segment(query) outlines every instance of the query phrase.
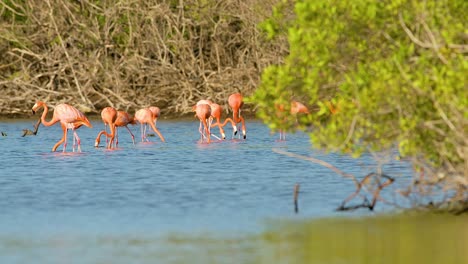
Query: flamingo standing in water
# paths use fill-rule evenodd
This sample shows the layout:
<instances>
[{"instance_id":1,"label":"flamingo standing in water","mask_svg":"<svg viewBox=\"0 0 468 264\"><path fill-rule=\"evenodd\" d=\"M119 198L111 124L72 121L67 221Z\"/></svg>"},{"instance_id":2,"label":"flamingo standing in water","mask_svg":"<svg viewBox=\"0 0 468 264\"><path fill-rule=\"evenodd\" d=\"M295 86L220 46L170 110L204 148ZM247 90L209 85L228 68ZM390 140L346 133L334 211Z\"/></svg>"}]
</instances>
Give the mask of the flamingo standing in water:
<instances>
[{"instance_id":1,"label":"flamingo standing in water","mask_svg":"<svg viewBox=\"0 0 468 264\"><path fill-rule=\"evenodd\" d=\"M118 127L125 127L131 135L133 144L135 144L135 141L134 136L130 129L128 128L128 124L132 124L132 125L136 124L136 122L132 116L130 116L127 112L123 111L118 111L117 114L117 118L115 122L116 128L116 140L115 142L117 147L118 145Z\"/></svg>"},{"instance_id":2,"label":"flamingo standing in water","mask_svg":"<svg viewBox=\"0 0 468 264\"><path fill-rule=\"evenodd\" d=\"M154 116L153 112L149 109L148 108L144 108L139 110L135 113L134 119L140 123L141 125L141 137L143 143L146 139L146 141L150 141L147 138L146 133L146 129L144 126L148 123L156 134L157 133L160 138L162 142L166 142L164 138L156 127L154 121Z\"/></svg>"},{"instance_id":3,"label":"flamingo standing in water","mask_svg":"<svg viewBox=\"0 0 468 264\"><path fill-rule=\"evenodd\" d=\"M228 99L228 103L231 108L233 112L233 120L235 124L241 123L242 124L242 128L243 138L246 139L246 132L245 121L243 117L241 115L241 108L243 105L243 98L241 94L239 93L235 93L230 95ZM235 131L237 132L237 128Z\"/></svg>"},{"instance_id":4,"label":"flamingo standing in water","mask_svg":"<svg viewBox=\"0 0 468 264\"><path fill-rule=\"evenodd\" d=\"M147 108L152 112L153 119L153 122L157 128L157 119L159 118L160 114L160 108L155 106L151 106ZM145 124L144 127L145 132L144 132L146 135L147 124Z\"/></svg>"},{"instance_id":5,"label":"flamingo standing in water","mask_svg":"<svg viewBox=\"0 0 468 264\"><path fill-rule=\"evenodd\" d=\"M63 152L66 152L67 140L67 135L68 129L72 129L74 137L73 138L73 145L72 150L75 151L75 139L77 146L77 151L81 152L81 142L75 130L84 125L92 129L92 125L84 114L73 106L66 104L60 104L56 106L51 121L46 121L45 119L48 112L48 107L43 101L38 101L32 108L33 114L43 106L44 110L41 117L41 121L44 126L51 126L58 122L60 122L63 131L63 135L61 140L60 140L53 146L52 151L55 152L59 145L63 144Z\"/></svg>"},{"instance_id":6,"label":"flamingo standing in water","mask_svg":"<svg viewBox=\"0 0 468 264\"><path fill-rule=\"evenodd\" d=\"M296 116L296 121L297 119L297 114L299 113L303 113L308 114L309 112L308 108L303 104L297 101L292 101L291 103L290 114ZM280 132L280 139L278 140L286 140L286 133L284 130L280 129L279 134ZM282 111L283 110L281 106L279 110L280 111Z\"/></svg>"},{"instance_id":7,"label":"flamingo standing in water","mask_svg":"<svg viewBox=\"0 0 468 264\"><path fill-rule=\"evenodd\" d=\"M100 138L103 133L106 137L107 148L111 150L115 135L115 131L116 127L115 123L117 118L117 111L115 108L111 107L105 107L101 112L101 116L103 121L105 125L105 130L100 131L95 140L95 147L98 147L100 142ZM111 134L108 134L106 130L106 125L109 125Z\"/></svg>"},{"instance_id":8,"label":"flamingo standing in water","mask_svg":"<svg viewBox=\"0 0 468 264\"><path fill-rule=\"evenodd\" d=\"M156 125L158 117L159 119L160 113L160 108L155 106L151 106L147 108L152 112L153 116L153 121L155 124Z\"/></svg>"},{"instance_id":9,"label":"flamingo standing in water","mask_svg":"<svg viewBox=\"0 0 468 264\"><path fill-rule=\"evenodd\" d=\"M211 105L210 103L211 111L211 117L215 119L216 119L216 123L210 125L210 127L213 127L218 126L223 140L224 139L226 138L223 127L229 122L230 122L233 128L233 132L235 136L237 133L237 127L233 120L231 118L227 118L224 122L225 123L221 123L222 108L219 104L213 103Z\"/></svg>"},{"instance_id":10,"label":"flamingo standing in water","mask_svg":"<svg viewBox=\"0 0 468 264\"><path fill-rule=\"evenodd\" d=\"M207 143L210 143L210 135L211 133L209 124L209 120L211 117L211 108L209 104L201 103L194 106L194 108L197 117L200 121L199 131L201 136L201 142L203 142L205 137L207 139Z\"/></svg>"}]
</instances>

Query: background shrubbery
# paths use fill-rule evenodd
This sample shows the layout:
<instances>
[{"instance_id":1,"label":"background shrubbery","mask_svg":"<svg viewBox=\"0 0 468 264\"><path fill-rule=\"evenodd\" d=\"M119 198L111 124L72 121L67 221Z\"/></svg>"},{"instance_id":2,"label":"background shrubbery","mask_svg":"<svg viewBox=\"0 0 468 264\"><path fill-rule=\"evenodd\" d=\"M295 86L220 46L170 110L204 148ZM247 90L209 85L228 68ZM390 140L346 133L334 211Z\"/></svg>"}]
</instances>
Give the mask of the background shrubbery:
<instances>
[{"instance_id":1,"label":"background shrubbery","mask_svg":"<svg viewBox=\"0 0 468 264\"><path fill-rule=\"evenodd\" d=\"M0 86L2 93L0 100L0 114L27 114L35 101L42 100L53 105L62 102L67 102L88 113L97 113L106 106L112 106L122 110L131 110L152 105L160 106L164 115L176 116L189 112L197 100L208 98L226 106L228 94L238 91L248 95L258 86L261 72L268 64L280 62L287 51L285 41L266 42L257 25L271 14L272 6L279 1L195 0L120 0L82 0L78 1L60 0L30 1L20 0L3 0L0 4Z\"/></svg>"}]
</instances>

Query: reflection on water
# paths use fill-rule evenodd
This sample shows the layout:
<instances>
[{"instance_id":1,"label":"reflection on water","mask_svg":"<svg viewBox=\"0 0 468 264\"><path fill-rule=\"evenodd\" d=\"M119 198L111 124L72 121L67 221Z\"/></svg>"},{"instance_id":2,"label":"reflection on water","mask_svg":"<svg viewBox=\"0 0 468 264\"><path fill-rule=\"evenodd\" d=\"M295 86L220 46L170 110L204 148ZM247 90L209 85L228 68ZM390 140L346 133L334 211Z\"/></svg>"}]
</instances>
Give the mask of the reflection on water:
<instances>
[{"instance_id":1,"label":"reflection on water","mask_svg":"<svg viewBox=\"0 0 468 264\"><path fill-rule=\"evenodd\" d=\"M280 260L275 263L412 263L468 263L468 254L466 247L468 240L468 215L459 216L428 214L419 214L417 215L402 215L352 219L336 218L302 222L296 222L284 223L278 228L264 234L262 238L272 252L280 252Z\"/></svg>"},{"instance_id":2,"label":"reflection on water","mask_svg":"<svg viewBox=\"0 0 468 264\"><path fill-rule=\"evenodd\" d=\"M262 256L252 250L257 247L258 236L266 229L265 221L283 219L296 220L344 215L334 210L353 189L353 185L327 169L309 162L280 155L271 151L273 147L323 159L350 173L361 176L375 170L375 162L367 156L357 161L344 156L312 152L307 136L301 133L288 135L288 142L276 142L277 135L272 135L263 124L253 121L248 122L248 140L215 141L211 145L198 143L198 121L162 121L157 123L167 142L162 144L156 137L152 142L133 145L130 137L124 130L120 131L119 150L93 149L94 139L103 126L100 122L93 122L94 129L84 127L79 129L83 153L50 153L51 148L61 137L61 127L41 127L37 136L21 137L23 128L31 127L34 121L0 123L0 131L5 131L9 136L0 138L1 159L0 164L0 257L11 263L33 262L38 263L69 262L79 256L78 260L88 260L100 263L118 263L120 258L128 260L143 254L148 261L158 258L179 260L178 250L209 258L198 246L198 242L191 243L179 242L177 235L209 237L213 235L224 239L206 240L222 252L247 257L232 263L252 261L249 252L257 256L254 262L262 262ZM407 164L395 161L385 167L385 173L394 176L409 176L410 170ZM300 214L294 214L292 191L297 182L301 185L299 204ZM388 210L388 206L378 204L377 212ZM218 263L215 253L207 262ZM395 200L389 189L385 198ZM139 126L131 128L137 136ZM366 210L353 214L368 215ZM250 238L244 243L237 243L246 237Z\"/></svg>"},{"instance_id":3,"label":"reflection on water","mask_svg":"<svg viewBox=\"0 0 468 264\"><path fill-rule=\"evenodd\" d=\"M147 234L122 234L118 232L91 235L63 233L59 235L50 235L43 239L28 236L0 237L0 251L2 263L222 263L381 263L387 264L400 263L468 263L468 254L466 247L468 240L468 216L422 214L413 216L403 215L349 219L345 218L321 219L302 221L288 220L279 222L275 221L262 233L231 236L212 234L173 233L160 237Z\"/></svg>"}]
</instances>

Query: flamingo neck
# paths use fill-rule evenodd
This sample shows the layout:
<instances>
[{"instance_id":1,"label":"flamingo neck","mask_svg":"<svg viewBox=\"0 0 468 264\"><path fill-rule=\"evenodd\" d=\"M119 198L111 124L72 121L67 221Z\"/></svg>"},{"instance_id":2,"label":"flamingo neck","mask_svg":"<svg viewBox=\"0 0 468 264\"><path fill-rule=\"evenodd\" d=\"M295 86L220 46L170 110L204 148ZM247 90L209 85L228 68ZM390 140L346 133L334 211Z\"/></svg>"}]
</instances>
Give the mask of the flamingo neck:
<instances>
[{"instance_id":1,"label":"flamingo neck","mask_svg":"<svg viewBox=\"0 0 468 264\"><path fill-rule=\"evenodd\" d=\"M41 121L44 126L51 126L55 124L58 120L55 119L53 115L52 119L50 121L46 121L45 119L48 112L48 107L44 102L43 106L44 110L41 117Z\"/></svg>"},{"instance_id":2,"label":"flamingo neck","mask_svg":"<svg viewBox=\"0 0 468 264\"><path fill-rule=\"evenodd\" d=\"M234 110L233 112L233 116L234 122L238 123L240 121L240 117L239 110Z\"/></svg>"}]
</instances>

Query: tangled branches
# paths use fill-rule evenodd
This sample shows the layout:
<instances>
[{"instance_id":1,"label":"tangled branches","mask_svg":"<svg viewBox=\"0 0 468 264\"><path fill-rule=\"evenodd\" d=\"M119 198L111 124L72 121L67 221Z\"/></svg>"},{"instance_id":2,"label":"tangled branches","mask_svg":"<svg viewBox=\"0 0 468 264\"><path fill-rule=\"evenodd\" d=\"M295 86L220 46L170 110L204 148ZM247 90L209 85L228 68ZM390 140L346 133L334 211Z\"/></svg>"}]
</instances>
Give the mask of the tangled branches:
<instances>
[{"instance_id":1,"label":"tangled branches","mask_svg":"<svg viewBox=\"0 0 468 264\"><path fill-rule=\"evenodd\" d=\"M275 1L192 1L145 1L141 0L125 1L93 1L89 0L73 1L58 0L32 1L11 0L0 4L0 52L5 55L0 58L0 87L5 94L0 101L0 114L25 114L34 102L40 99L51 103L68 102L85 112L96 113L106 105L127 111L142 106L157 105L168 114L178 115L190 112L192 104L203 98L225 104L228 95L236 90L248 95L258 85L261 69L283 57L285 42L265 42L256 25L268 16Z\"/></svg>"},{"instance_id":2,"label":"tangled branches","mask_svg":"<svg viewBox=\"0 0 468 264\"><path fill-rule=\"evenodd\" d=\"M431 173L425 175L423 170L419 170L419 179L414 181L408 185L406 190L397 190L396 192L410 200L412 208L448 211L456 214L467 213L468 198L464 182L462 176L454 181L441 176L434 181ZM328 162L312 157L300 155L273 147L272 151L279 154L295 158L309 161L327 168L344 178L352 180L355 186L355 191L346 198L337 209L339 211L345 211L354 210L360 208L366 208L373 211L378 201L400 208L403 208L398 204L384 199L380 194L382 190L395 182L395 178L387 175L380 171L377 173L369 173L360 180L353 175L342 171ZM433 189L440 189L446 194L445 197L439 197L437 202L431 199L426 203L427 200L421 198L428 197L432 197L434 193ZM358 196L362 198L362 202L354 205L346 205L357 196ZM295 209L297 213L297 195L295 190ZM450 186L454 184L459 185L456 187Z\"/></svg>"}]
</instances>

